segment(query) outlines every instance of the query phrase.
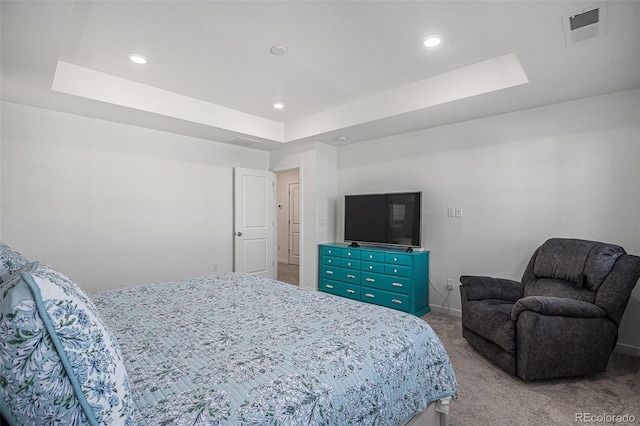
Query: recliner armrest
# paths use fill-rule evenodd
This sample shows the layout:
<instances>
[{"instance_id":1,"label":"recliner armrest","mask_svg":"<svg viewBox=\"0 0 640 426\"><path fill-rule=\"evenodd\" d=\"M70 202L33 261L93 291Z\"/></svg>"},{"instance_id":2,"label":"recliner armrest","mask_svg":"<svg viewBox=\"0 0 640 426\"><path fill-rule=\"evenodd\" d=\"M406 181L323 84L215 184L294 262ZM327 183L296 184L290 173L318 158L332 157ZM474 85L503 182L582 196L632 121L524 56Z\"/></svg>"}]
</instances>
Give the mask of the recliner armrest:
<instances>
[{"instance_id":1,"label":"recliner armrest","mask_svg":"<svg viewBox=\"0 0 640 426\"><path fill-rule=\"evenodd\" d=\"M467 300L500 299L515 302L523 296L524 287L522 283L512 280L499 278L495 278L483 276L461 276L460 281L464 287Z\"/></svg>"},{"instance_id":2,"label":"recliner armrest","mask_svg":"<svg viewBox=\"0 0 640 426\"><path fill-rule=\"evenodd\" d=\"M528 296L517 301L513 307L511 315L512 320L515 322L522 311L533 311L543 315L554 316L559 316L577 318L598 318L606 316L606 312L599 307L591 303L568 298L537 296Z\"/></svg>"}]
</instances>

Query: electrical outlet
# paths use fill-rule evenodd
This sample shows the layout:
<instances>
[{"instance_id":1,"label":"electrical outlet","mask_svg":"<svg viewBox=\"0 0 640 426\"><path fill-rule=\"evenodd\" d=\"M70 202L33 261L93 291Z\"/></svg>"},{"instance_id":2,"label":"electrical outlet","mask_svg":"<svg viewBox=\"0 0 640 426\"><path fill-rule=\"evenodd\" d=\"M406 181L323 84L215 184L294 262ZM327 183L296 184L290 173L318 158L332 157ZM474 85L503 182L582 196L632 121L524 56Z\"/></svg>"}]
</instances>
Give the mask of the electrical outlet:
<instances>
[{"instance_id":1,"label":"electrical outlet","mask_svg":"<svg viewBox=\"0 0 640 426\"><path fill-rule=\"evenodd\" d=\"M217 263L214 263L213 266L213 272L217 272L218 271L218 267Z\"/></svg>"},{"instance_id":2,"label":"electrical outlet","mask_svg":"<svg viewBox=\"0 0 640 426\"><path fill-rule=\"evenodd\" d=\"M462 218L463 216L463 211L462 207L456 207L455 210L455 217L458 218Z\"/></svg>"},{"instance_id":3,"label":"electrical outlet","mask_svg":"<svg viewBox=\"0 0 640 426\"><path fill-rule=\"evenodd\" d=\"M452 290L453 288L453 284L454 280L450 278L448 279L447 280L447 290Z\"/></svg>"},{"instance_id":4,"label":"electrical outlet","mask_svg":"<svg viewBox=\"0 0 640 426\"><path fill-rule=\"evenodd\" d=\"M454 217L455 213L455 208L453 207L448 207L447 210L447 216L450 217Z\"/></svg>"}]
</instances>

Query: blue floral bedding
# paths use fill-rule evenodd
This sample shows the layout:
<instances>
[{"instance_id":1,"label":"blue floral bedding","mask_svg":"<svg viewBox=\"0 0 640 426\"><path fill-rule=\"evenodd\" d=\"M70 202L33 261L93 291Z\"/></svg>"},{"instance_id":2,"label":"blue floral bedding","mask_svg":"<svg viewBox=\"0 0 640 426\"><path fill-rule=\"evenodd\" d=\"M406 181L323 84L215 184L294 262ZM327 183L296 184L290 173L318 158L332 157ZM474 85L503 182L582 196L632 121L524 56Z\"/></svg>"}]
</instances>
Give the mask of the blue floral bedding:
<instances>
[{"instance_id":1,"label":"blue floral bedding","mask_svg":"<svg viewBox=\"0 0 640 426\"><path fill-rule=\"evenodd\" d=\"M457 384L449 359L437 336L423 320L394 310L350 300L324 293L304 290L290 285L251 275L228 273L183 281L140 286L90 295L120 346L129 376L137 424L146 425L401 425L432 401L457 394Z\"/></svg>"}]
</instances>

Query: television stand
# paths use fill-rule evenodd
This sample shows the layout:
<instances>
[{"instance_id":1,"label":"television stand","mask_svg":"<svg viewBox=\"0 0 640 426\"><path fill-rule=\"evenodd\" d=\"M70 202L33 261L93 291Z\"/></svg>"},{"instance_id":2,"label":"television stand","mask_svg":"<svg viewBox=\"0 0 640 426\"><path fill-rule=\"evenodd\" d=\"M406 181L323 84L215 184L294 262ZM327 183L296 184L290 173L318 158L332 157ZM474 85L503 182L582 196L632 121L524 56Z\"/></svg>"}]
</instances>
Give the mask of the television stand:
<instances>
[{"instance_id":1,"label":"television stand","mask_svg":"<svg viewBox=\"0 0 640 426\"><path fill-rule=\"evenodd\" d=\"M404 252L398 248L393 249L378 247L354 247L339 243L319 245L318 285L320 291L360 301L384 306L406 312L413 315L421 316L429 312L428 284L429 280L429 251L420 251Z\"/></svg>"}]
</instances>

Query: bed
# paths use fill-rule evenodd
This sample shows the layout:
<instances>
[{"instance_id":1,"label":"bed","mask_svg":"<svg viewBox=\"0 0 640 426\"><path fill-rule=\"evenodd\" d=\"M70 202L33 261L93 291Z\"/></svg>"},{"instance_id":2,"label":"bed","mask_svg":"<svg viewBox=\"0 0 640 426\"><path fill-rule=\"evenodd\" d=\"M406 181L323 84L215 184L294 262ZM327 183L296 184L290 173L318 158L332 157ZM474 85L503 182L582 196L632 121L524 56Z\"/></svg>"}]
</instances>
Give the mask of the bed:
<instances>
[{"instance_id":1,"label":"bed","mask_svg":"<svg viewBox=\"0 0 640 426\"><path fill-rule=\"evenodd\" d=\"M423 320L397 311L308 290L252 275L228 273L181 281L139 286L103 292L87 296L63 275L38 262L22 266L21 278L4 282L1 303L6 305L8 288L19 288L15 281L26 283L24 288L40 287L42 303L21 305L27 314L18 322L18 316L0 318L0 335L31 335L50 326L50 333L59 335L57 353L70 364L60 367L76 378L78 403L72 407L74 424L177 425L445 425L448 400L457 395L457 385L449 359L437 336ZM88 333L93 342L102 345L100 351L78 348L75 340L69 345L66 338L77 339L80 322L102 322L102 331ZM50 297L63 299L71 294L88 307L86 316L67 312L61 321L60 306L54 310ZM11 421L12 416L30 414L34 407L20 409L9 393L0 402L3 415ZM42 369L53 369L55 354L40 359ZM90 376L101 368L116 375L114 380ZM0 346L4 366L23 349L12 353ZM36 311L51 324L38 327L32 311ZM99 360L77 361L77 357L96 352ZM101 353L110 351L114 367L106 362ZM69 322L74 332L59 332ZM19 386L9 378L9 385L0 390ZM16 331L14 322L30 332Z\"/></svg>"}]
</instances>

